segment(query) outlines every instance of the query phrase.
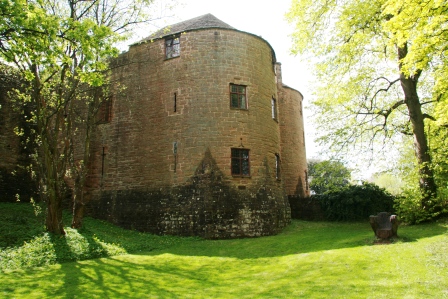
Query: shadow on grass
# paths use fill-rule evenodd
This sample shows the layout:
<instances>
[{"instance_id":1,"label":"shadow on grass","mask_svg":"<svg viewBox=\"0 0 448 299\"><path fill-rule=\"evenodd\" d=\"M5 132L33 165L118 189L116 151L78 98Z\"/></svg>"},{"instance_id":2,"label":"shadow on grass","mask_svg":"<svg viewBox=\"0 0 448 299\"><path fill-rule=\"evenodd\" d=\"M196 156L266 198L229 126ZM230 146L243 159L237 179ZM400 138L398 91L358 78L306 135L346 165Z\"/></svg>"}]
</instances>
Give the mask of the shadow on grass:
<instances>
[{"instance_id":1,"label":"shadow on grass","mask_svg":"<svg viewBox=\"0 0 448 299\"><path fill-rule=\"evenodd\" d=\"M290 258L255 259L200 258L167 254L139 256L135 255L66 263L49 268L35 269L16 275L6 275L1 283L11 284L10 298L176 298L330 298L362 298L373 297L384 298L383 294L393 294L398 298L403 298L410 288L419 288L419 293L412 293L417 298L430 298L435 295L431 290L436 283L427 278L417 277L419 282L405 279L413 271L403 273L399 272L395 274L393 284L383 279L374 280L371 276L384 275L383 266L379 266L384 259L388 261L396 256L386 257L381 251L375 256L368 255L369 251L347 256L348 252L339 251L334 253L312 254ZM415 287L416 283L423 285ZM430 289L424 289L429 285Z\"/></svg>"},{"instance_id":2,"label":"shadow on grass","mask_svg":"<svg viewBox=\"0 0 448 299\"><path fill-rule=\"evenodd\" d=\"M187 256L229 257L241 259L253 259L267 257L287 256L292 254L305 253L373 245L375 240L374 234L368 221L355 223L327 222L310 222L294 220L279 235L266 237L243 239L219 240L205 240L197 238L186 238L170 236L159 236L123 229L106 222L86 217L84 221L84 228L78 231L74 231L64 238L51 237L51 242L56 254L56 262L60 263L122 254L124 253L156 255L166 253ZM393 242L412 242L416 240L446 233L448 220L438 223L432 223L409 226L400 226L398 230L399 239ZM18 219L26 219L26 215L33 215L31 205L22 205L12 204L1 206L11 210L5 214L12 215ZM29 225L20 224L15 226L10 223L11 228L15 227L20 232L29 229ZM36 248L43 252L45 244L36 244ZM45 260L36 258L38 266L45 264ZM64 223L70 223L70 215L66 213ZM21 244L17 244L18 248L23 245L23 240ZM40 224L41 234L44 228ZM26 241L27 236L23 234Z\"/></svg>"},{"instance_id":3,"label":"shadow on grass","mask_svg":"<svg viewBox=\"0 0 448 299\"><path fill-rule=\"evenodd\" d=\"M346 223L294 221L278 235L251 239L211 240L165 236L158 236L120 229L109 224L86 218L85 229L62 238L52 236L51 241L59 264L39 269L22 270L2 276L0 297L9 298L149 298L207 298L204 291L197 297L184 291L212 289L214 298L257 298L256 294L263 298L280 298L287 294L295 294L296 289L300 289L302 297L314 297L318 292L322 292L322 298L331 292L331 288L337 288L348 294L363 287L368 294L371 288L389 292L397 291L382 284L364 285L371 279L369 269L372 257L356 256L355 251L344 252L335 250L372 246L375 239L369 223ZM447 222L398 227L398 233L400 237L396 242L411 242L447 233ZM80 261L85 259L107 255L105 244L115 243L123 250L134 255ZM272 276L276 284L267 287L269 294L260 290ZM362 277L351 274L360 268ZM377 258L380 265L384 259L381 253ZM400 287L405 291L408 286L403 283ZM79 262L64 262L77 259ZM291 269L285 276L283 272ZM332 257L324 260L325 255ZM84 248L77 248L83 243ZM239 281L246 282L239 285Z\"/></svg>"},{"instance_id":4,"label":"shadow on grass","mask_svg":"<svg viewBox=\"0 0 448 299\"><path fill-rule=\"evenodd\" d=\"M131 264L118 261L111 257L104 259L94 257L107 257L106 249L102 243L98 241L95 233L85 229L80 233L67 227L67 236L63 237L59 236L51 235L51 239L60 267L57 272L63 275L55 276L49 275L42 277L43 281L50 281L52 286L40 286L41 290L45 297L72 298L122 298L124 293L130 290L132 295L134 281L131 278L129 273L134 271ZM76 248L77 244L81 244L84 248Z\"/></svg>"},{"instance_id":5,"label":"shadow on grass","mask_svg":"<svg viewBox=\"0 0 448 299\"><path fill-rule=\"evenodd\" d=\"M241 259L248 259L285 256L293 254L308 253L323 251L374 245L376 240L369 223L304 222L295 220L281 234L274 236L257 238L222 240L198 240L190 242L184 242L174 247L144 253L148 255L155 255L163 253L169 253L177 255L218 257L231 257ZM399 227L398 232L399 238L391 241L392 243L405 242L413 242L419 239L426 238L447 233L447 229L446 224L435 224L433 223L414 226L403 226Z\"/></svg>"},{"instance_id":6,"label":"shadow on grass","mask_svg":"<svg viewBox=\"0 0 448 299\"><path fill-rule=\"evenodd\" d=\"M278 235L256 238L217 240L206 240L194 237L157 236L149 234L117 228L107 223L101 223L105 226L98 225L89 227L89 219L85 228L77 234L88 242L89 247L85 256L73 252L74 245L69 246L59 246L58 261L63 262L73 260L83 260L88 258L103 257L110 255L104 247L105 243L114 243L127 253L153 256L167 253L175 255L192 256L225 257L244 259L251 259L286 256L288 255L375 245L375 237L369 223L313 222L299 221L295 220ZM398 230L399 239L393 239L391 243L413 242L417 240L447 233L447 225L443 223L431 223L411 226L400 226ZM98 240L105 241L101 245ZM121 253L116 253L112 252L112 255Z\"/></svg>"},{"instance_id":7,"label":"shadow on grass","mask_svg":"<svg viewBox=\"0 0 448 299\"><path fill-rule=\"evenodd\" d=\"M300 253L305 253L373 245L375 240L374 234L367 219L363 222L352 223L334 222L312 222L293 220L280 234L273 236L256 238L223 240L206 240L190 237L159 236L123 229L106 222L86 217L84 221L84 228L78 231L74 231L64 238L52 238L51 241L56 251L56 262L63 262L96 258L129 253L137 254L141 253L153 255L165 253L188 256L205 256L228 257L243 259L283 256ZM412 242L416 240L446 233L448 224L448 219L437 223L432 223L409 226L399 226L398 233L400 238L394 242ZM12 204L1 206L11 210L7 213L12 215L19 212L20 219L24 219L26 215L32 215L32 206ZM71 216L66 212L64 222L69 224ZM17 224L17 230L23 231L22 226ZM43 234L43 228L40 224L40 228ZM22 243L14 246L22 246Z\"/></svg>"},{"instance_id":8,"label":"shadow on grass","mask_svg":"<svg viewBox=\"0 0 448 299\"><path fill-rule=\"evenodd\" d=\"M211 284L208 280L208 271L191 272L187 269L178 267L169 263L159 264L156 261L142 265L136 260L132 261L125 261L112 257L111 258L65 263L55 266L8 273L2 278L0 296L4 298L186 298L184 288L193 284L194 288L199 289ZM173 293L173 289L177 289L178 293Z\"/></svg>"}]
</instances>

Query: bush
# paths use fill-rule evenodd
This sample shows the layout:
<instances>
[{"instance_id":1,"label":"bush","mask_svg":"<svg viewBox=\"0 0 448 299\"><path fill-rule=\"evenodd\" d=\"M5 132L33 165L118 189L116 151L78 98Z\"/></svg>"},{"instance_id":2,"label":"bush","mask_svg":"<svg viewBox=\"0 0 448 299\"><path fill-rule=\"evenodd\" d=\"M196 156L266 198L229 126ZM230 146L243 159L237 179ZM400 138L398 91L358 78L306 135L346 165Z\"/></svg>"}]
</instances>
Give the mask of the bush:
<instances>
[{"instance_id":1,"label":"bush","mask_svg":"<svg viewBox=\"0 0 448 299\"><path fill-rule=\"evenodd\" d=\"M317 197L326 219L332 221L355 221L366 220L370 215L385 211L390 212L394 212L393 206L395 197L383 189L374 184L365 182L361 185L351 185L341 189L333 191L320 195L315 195L312 197Z\"/></svg>"},{"instance_id":2,"label":"bush","mask_svg":"<svg viewBox=\"0 0 448 299\"><path fill-rule=\"evenodd\" d=\"M400 216L400 219L407 223L411 224L415 224L428 221L435 219L440 216L447 215L448 213L448 187L443 189L439 189L438 194L436 198L432 200L431 204L431 208L427 209L423 209L421 199L421 195L420 190L416 189L411 189L405 190L401 196L396 198L394 206L397 212Z\"/></svg>"}]
</instances>

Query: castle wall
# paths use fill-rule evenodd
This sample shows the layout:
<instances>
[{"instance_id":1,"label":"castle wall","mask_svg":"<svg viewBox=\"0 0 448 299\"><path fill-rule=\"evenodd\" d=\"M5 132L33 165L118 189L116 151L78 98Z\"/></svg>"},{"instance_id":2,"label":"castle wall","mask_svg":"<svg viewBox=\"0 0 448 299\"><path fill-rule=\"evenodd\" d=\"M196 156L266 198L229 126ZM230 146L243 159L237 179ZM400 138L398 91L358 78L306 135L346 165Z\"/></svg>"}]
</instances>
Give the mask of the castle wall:
<instances>
[{"instance_id":1,"label":"castle wall","mask_svg":"<svg viewBox=\"0 0 448 299\"><path fill-rule=\"evenodd\" d=\"M160 234L195 235L210 238L251 237L276 234L289 223L291 215L298 215L301 200L309 195L306 180L306 162L301 93L282 84L280 64L276 64L274 52L270 45L260 37L232 29L210 29L189 30L180 35L180 57L165 59L165 39L159 39L132 46L128 52L121 55L111 63L112 70L111 102L100 109L98 123L92 136L91 153L86 199L91 199L88 210L93 216L107 220L124 227ZM25 167L30 165L32 148L23 144L29 135L29 124L13 108L13 101L6 96L10 86L1 85L0 100L1 109L0 126L0 186L1 200L15 200L16 193L23 199L36 195ZM250 176L231 175L231 148L248 150L250 158ZM248 109L235 109L230 106L230 84L246 86ZM82 141L75 146L75 159L84 159ZM16 127L26 127L25 136L20 138L13 132ZM277 103L277 116L273 118L272 99ZM82 140L83 134L81 129L77 137Z\"/></svg>"},{"instance_id":2,"label":"castle wall","mask_svg":"<svg viewBox=\"0 0 448 299\"><path fill-rule=\"evenodd\" d=\"M3 136L0 140L0 156L2 157L0 161L0 168L8 172L12 172L15 168L18 160L20 156L20 138L15 132L15 128L20 128L20 113L13 111L13 103L7 96L7 92L11 91L3 87L0 93L0 105L1 109L0 126L0 136Z\"/></svg>"},{"instance_id":3,"label":"castle wall","mask_svg":"<svg viewBox=\"0 0 448 299\"><path fill-rule=\"evenodd\" d=\"M123 226L163 234L198 235L213 238L269 235L276 233L289 222L290 210L283 188L283 181L276 179L275 164L276 154L281 155L279 121L272 118L271 99L278 97L275 79L273 50L262 38L234 30L214 29L206 29L183 33L180 37L180 57L165 59L164 39L133 46L113 63L113 109L111 122L99 126L93 148L94 165L90 183L94 200L92 205L93 215L107 219ZM244 148L250 151L250 177L231 176L231 148ZM248 110L234 109L230 107L229 87L230 83L247 86Z\"/></svg>"},{"instance_id":4,"label":"castle wall","mask_svg":"<svg viewBox=\"0 0 448 299\"><path fill-rule=\"evenodd\" d=\"M303 97L300 92L287 86L282 83L281 68L281 64L276 64L277 75L279 110L279 115L281 138L281 159L282 178L285 190L288 196L303 198L310 196L307 181L307 166L305 146L305 138L303 116Z\"/></svg>"},{"instance_id":5,"label":"castle wall","mask_svg":"<svg viewBox=\"0 0 448 299\"><path fill-rule=\"evenodd\" d=\"M30 133L31 124L26 120L30 119L30 109L23 103L13 100L10 93L16 88L20 88L21 83L19 78L7 72L1 74L0 85L0 202L14 202L18 199L24 202L28 202L32 196L36 200L36 184L31 178L28 169L32 163L31 154L34 150L34 146L31 141L27 142L30 137ZM1 72L4 72L6 67L2 66ZM20 137L17 133L18 131L22 133Z\"/></svg>"}]
</instances>

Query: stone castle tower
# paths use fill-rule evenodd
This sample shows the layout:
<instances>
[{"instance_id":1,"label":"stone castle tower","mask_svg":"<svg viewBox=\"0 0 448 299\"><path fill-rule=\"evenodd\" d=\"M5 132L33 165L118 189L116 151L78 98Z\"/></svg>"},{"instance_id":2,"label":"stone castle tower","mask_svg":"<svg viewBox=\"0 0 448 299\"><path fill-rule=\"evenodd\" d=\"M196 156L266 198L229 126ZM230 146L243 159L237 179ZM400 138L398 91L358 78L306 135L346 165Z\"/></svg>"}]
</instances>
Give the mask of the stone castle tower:
<instances>
[{"instance_id":1,"label":"stone castle tower","mask_svg":"<svg viewBox=\"0 0 448 299\"><path fill-rule=\"evenodd\" d=\"M259 36L238 30L209 14L170 26L131 46L128 52L124 53L112 62L112 95L104 103L101 118L92 147L94 161L90 172L91 214L125 227L161 234L196 235L208 238L227 238L269 235L277 233L290 222L291 212L288 197L306 197L309 193L306 182L306 163L301 93L282 84L281 67L270 44Z\"/></svg>"}]
</instances>

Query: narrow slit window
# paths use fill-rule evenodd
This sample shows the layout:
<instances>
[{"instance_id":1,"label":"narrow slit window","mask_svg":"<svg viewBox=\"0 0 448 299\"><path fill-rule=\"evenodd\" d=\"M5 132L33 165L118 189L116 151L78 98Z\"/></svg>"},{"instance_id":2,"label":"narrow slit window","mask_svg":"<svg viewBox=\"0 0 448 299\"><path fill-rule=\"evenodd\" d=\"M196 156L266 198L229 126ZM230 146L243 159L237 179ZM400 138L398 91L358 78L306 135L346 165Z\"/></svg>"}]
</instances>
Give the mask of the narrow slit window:
<instances>
[{"instance_id":1,"label":"narrow slit window","mask_svg":"<svg viewBox=\"0 0 448 299\"><path fill-rule=\"evenodd\" d=\"M279 154L275 154L275 165L276 175L276 179L280 179L280 156Z\"/></svg>"},{"instance_id":2,"label":"narrow slit window","mask_svg":"<svg viewBox=\"0 0 448 299\"><path fill-rule=\"evenodd\" d=\"M176 174L177 170L177 158L178 144L176 140L174 143L173 141L173 147L174 163L174 169L173 169Z\"/></svg>"},{"instance_id":3,"label":"narrow slit window","mask_svg":"<svg viewBox=\"0 0 448 299\"><path fill-rule=\"evenodd\" d=\"M101 161L102 159L101 172L101 178L105 177L104 176L105 159L106 153L106 148L104 147L102 147L102 155L101 153L102 158Z\"/></svg>"},{"instance_id":4,"label":"narrow slit window","mask_svg":"<svg viewBox=\"0 0 448 299\"><path fill-rule=\"evenodd\" d=\"M173 102L174 108L174 112L177 112L177 94L175 91L174 96L174 100L173 98L174 104Z\"/></svg>"},{"instance_id":5,"label":"narrow slit window","mask_svg":"<svg viewBox=\"0 0 448 299\"><path fill-rule=\"evenodd\" d=\"M272 98L271 101L272 117L275 120L277 120L277 104L276 99Z\"/></svg>"}]
</instances>

